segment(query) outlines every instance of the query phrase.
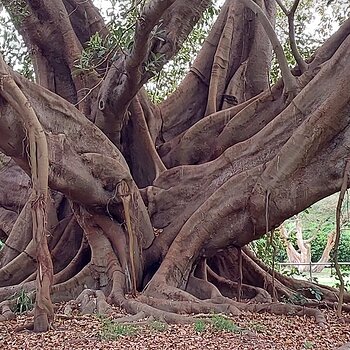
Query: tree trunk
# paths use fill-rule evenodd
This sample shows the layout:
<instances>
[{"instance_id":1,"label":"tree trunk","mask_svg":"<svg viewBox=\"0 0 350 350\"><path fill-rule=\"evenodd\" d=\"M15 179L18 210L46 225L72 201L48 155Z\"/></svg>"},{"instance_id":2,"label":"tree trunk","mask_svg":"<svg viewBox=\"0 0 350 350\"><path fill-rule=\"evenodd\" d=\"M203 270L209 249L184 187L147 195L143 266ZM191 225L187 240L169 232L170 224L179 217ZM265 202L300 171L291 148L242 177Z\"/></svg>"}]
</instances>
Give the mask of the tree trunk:
<instances>
[{"instance_id":1,"label":"tree trunk","mask_svg":"<svg viewBox=\"0 0 350 350\"><path fill-rule=\"evenodd\" d=\"M257 0L262 10L257 17L239 1L227 1L191 69L176 91L158 106L154 106L141 88L153 76L144 67L155 55L163 55L157 71L174 55L208 4L204 1L170 1L152 0L144 7L137 23L133 46L130 54L120 51L117 60L109 62L109 70L102 78L97 71L76 73L73 64L81 52L83 38L88 37L95 23L103 32L107 30L99 16L87 15L85 26L79 25L79 12L70 17L67 8L77 1L44 2L27 0L23 21L16 22L28 45L35 43L45 57L38 66L36 84L9 70L11 76L35 113L46 137L48 149L48 183L53 203L48 213L49 236L48 242L54 265L52 296L53 301L77 299L67 304L67 308L79 308L84 312L108 313L108 303L115 303L141 318L149 315L170 322L189 322L195 319L181 314L220 312L239 314L240 310L311 315L321 324L326 321L319 311L295 305L271 303L271 295L296 301L297 292L303 294L308 303L314 297L309 288L318 288L328 304L336 302L337 290L288 279L279 274L275 275L248 253L240 258L237 254L243 247L318 200L339 190L350 145L350 96L348 88L350 77L350 20L346 21L334 35L310 58L305 73L296 68L269 89L267 75L272 48L258 17L265 13L264 21L275 22L275 5L273 0ZM0 175L0 215L7 220L0 228L7 238L0 256L0 282L0 299L5 300L22 289L28 292L34 291L35 270L30 221L25 221L30 183L26 174L31 174L32 161L23 150L29 143L16 104L0 99L0 151L15 160L4 167L16 175L14 179ZM165 33L161 40L152 34L157 23ZM266 304L246 304L235 300L253 298ZM18 14L9 1L3 2L13 18ZM49 76L47 70L53 72L56 84L44 83ZM88 14L96 10L88 0L84 5ZM39 34L56 23L55 29L48 36ZM290 79L297 84L297 90L290 91ZM81 92L93 88L89 96L81 96ZM24 242L19 240L20 232L25 232ZM42 277L40 268L36 273L38 282ZM16 194L19 183L23 197ZM237 101L229 108L228 101ZM20 272L15 266L24 266Z\"/></svg>"}]
</instances>

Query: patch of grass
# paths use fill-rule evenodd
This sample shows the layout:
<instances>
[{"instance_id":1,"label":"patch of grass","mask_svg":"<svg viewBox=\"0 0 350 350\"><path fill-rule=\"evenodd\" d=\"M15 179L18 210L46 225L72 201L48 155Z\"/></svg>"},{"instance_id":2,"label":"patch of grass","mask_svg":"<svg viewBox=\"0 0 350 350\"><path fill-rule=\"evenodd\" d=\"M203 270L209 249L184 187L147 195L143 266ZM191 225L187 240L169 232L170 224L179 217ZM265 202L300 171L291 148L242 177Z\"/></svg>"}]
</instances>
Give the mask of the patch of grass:
<instances>
[{"instance_id":1,"label":"patch of grass","mask_svg":"<svg viewBox=\"0 0 350 350\"><path fill-rule=\"evenodd\" d=\"M102 324L101 329L100 328L99 334L102 340L114 340L122 336L127 336L134 335L138 332L137 331L136 327L129 325L125 325L116 323L109 319L103 319L101 320Z\"/></svg>"},{"instance_id":2,"label":"patch of grass","mask_svg":"<svg viewBox=\"0 0 350 350\"><path fill-rule=\"evenodd\" d=\"M196 320L194 324L194 329L196 333L200 333L205 331L206 329L206 324L204 320Z\"/></svg>"},{"instance_id":3,"label":"patch of grass","mask_svg":"<svg viewBox=\"0 0 350 350\"><path fill-rule=\"evenodd\" d=\"M221 315L215 315L211 317L211 323L215 330L219 331L223 331L237 333L241 333L242 331L242 329L235 324L229 319L228 319Z\"/></svg>"},{"instance_id":4,"label":"patch of grass","mask_svg":"<svg viewBox=\"0 0 350 350\"><path fill-rule=\"evenodd\" d=\"M33 309L34 305L32 298L30 294L23 290L19 291L21 292L15 294L13 298L16 301L15 308L14 312L20 314L29 311Z\"/></svg>"},{"instance_id":5,"label":"patch of grass","mask_svg":"<svg viewBox=\"0 0 350 350\"><path fill-rule=\"evenodd\" d=\"M311 341L305 340L303 346L305 349L313 349L314 347L314 343Z\"/></svg>"},{"instance_id":6,"label":"patch of grass","mask_svg":"<svg viewBox=\"0 0 350 350\"><path fill-rule=\"evenodd\" d=\"M249 326L250 329L258 333L265 333L267 329L268 328L264 325L259 323L252 322L254 323L250 323Z\"/></svg>"},{"instance_id":7,"label":"patch of grass","mask_svg":"<svg viewBox=\"0 0 350 350\"><path fill-rule=\"evenodd\" d=\"M160 332L163 332L167 330L168 326L167 324L159 321L154 321L149 324L151 325L149 325L152 330Z\"/></svg>"}]
</instances>

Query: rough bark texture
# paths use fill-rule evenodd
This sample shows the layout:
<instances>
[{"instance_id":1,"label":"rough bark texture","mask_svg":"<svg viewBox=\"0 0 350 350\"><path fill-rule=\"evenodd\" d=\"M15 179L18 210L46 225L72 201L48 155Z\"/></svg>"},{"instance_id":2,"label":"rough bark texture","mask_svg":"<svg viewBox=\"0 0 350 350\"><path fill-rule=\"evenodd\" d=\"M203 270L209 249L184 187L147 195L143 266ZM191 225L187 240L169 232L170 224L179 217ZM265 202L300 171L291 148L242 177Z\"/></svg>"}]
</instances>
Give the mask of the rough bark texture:
<instances>
[{"instance_id":1,"label":"rough bark texture","mask_svg":"<svg viewBox=\"0 0 350 350\"><path fill-rule=\"evenodd\" d=\"M339 190L342 182L350 141L350 19L316 51L302 75L298 69L288 73L299 86L291 96L285 76L274 87L268 88L268 71L272 50L269 39L257 17L239 1L227 1L191 69L176 91L157 107L152 104L142 86L151 77L143 68L152 53L162 53L165 62L173 56L207 5L207 1L149 1L139 17L132 52L112 62L104 80L84 102L77 105L82 88L91 88L99 80L97 72L75 76L73 66L87 38L97 30L105 34L106 28L92 2L48 1L22 1L25 11L16 23L28 46L41 48L35 55L37 83L33 83L9 70L10 75L34 111L45 134L48 148L48 180L50 195L45 209L47 213L48 243L53 262L52 299L56 301L77 299L67 305L67 312L78 307L84 312L108 313L108 303L122 305L135 319L150 316L170 322L191 322L195 319L182 314L220 312L238 315L240 310L310 315L321 325L326 321L319 310L304 305L317 306L311 289L316 287L324 297L322 306L337 303L337 290L291 279L271 271L243 247L318 200ZM6 242L0 253L0 300L6 300L21 290L34 291L38 256L35 252L30 209L27 204L30 191L31 162L27 154L28 140L16 105L0 98L0 149L5 155L0 174L0 233ZM259 0L258 4L269 21L274 23L275 5L273 0ZM163 44L152 40L152 28L160 23L166 35ZM296 294L303 294L304 306L271 302L272 297L296 302ZM14 20L19 15L11 2L3 1ZM251 303L238 302L235 298L239 300L253 299ZM71 14L68 10L75 6L78 10ZM344 294L344 303L349 302L349 295Z\"/></svg>"}]
</instances>

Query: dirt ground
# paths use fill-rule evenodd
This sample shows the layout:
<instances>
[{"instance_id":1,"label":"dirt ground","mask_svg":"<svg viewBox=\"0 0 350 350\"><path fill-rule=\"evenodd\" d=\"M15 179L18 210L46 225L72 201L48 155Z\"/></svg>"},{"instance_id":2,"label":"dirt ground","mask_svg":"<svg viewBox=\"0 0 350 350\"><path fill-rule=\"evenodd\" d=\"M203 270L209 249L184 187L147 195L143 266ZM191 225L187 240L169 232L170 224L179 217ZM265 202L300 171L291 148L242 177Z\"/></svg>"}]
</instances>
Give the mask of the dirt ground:
<instances>
[{"instance_id":1,"label":"dirt ground","mask_svg":"<svg viewBox=\"0 0 350 350\"><path fill-rule=\"evenodd\" d=\"M0 323L0 349L26 350L63 349L67 350L92 349L133 349L137 350L150 349L172 350L183 349L187 350L198 349L214 349L267 350L271 349L284 350L319 349L317 350L335 349L344 343L350 340L350 326L346 318L338 321L333 311L325 311L328 324L324 329L315 324L314 320L306 317L279 316L266 314L255 314L245 313L240 316L229 319L219 315L211 316L210 321L206 323L200 319L195 324L183 325L167 325L158 321L138 323L122 326L113 323L113 318L123 316L117 309L111 319L90 315L83 315L67 316L58 312L55 319L53 330L43 334L36 334L27 330L16 331L16 328L30 322L33 317L26 315L18 316L17 320L9 321Z\"/></svg>"}]
</instances>

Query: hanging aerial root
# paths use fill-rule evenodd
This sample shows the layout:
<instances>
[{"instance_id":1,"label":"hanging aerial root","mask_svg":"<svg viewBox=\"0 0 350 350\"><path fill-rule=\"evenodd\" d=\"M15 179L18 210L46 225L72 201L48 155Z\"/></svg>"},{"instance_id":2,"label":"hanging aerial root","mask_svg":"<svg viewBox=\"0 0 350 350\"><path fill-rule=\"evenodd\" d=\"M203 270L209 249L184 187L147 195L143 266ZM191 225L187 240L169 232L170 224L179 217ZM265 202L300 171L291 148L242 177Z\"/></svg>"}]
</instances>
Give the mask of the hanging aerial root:
<instances>
[{"instance_id":1,"label":"hanging aerial root","mask_svg":"<svg viewBox=\"0 0 350 350\"><path fill-rule=\"evenodd\" d=\"M118 195L121 199L123 204L124 213L129 241L129 256L131 268L131 287L133 295L136 295L136 289L137 281L136 277L135 256L135 243L137 239L134 232L132 228L131 219L130 208L132 197L130 188L126 182L123 179L118 186L117 191L118 191Z\"/></svg>"},{"instance_id":2,"label":"hanging aerial root","mask_svg":"<svg viewBox=\"0 0 350 350\"><path fill-rule=\"evenodd\" d=\"M36 258L38 266L37 281L36 285L37 289L35 306L34 329L37 332L47 331L53 318L53 306L51 301L50 292L53 276L53 265L48 247L46 234L47 218L48 178L49 161L48 158L48 149L46 135L39 121L35 111L27 98L14 80L1 55L0 57L0 69L1 87L0 94L14 109L23 123L27 133L29 150L30 166L33 188L30 198L32 216L33 236L36 252Z\"/></svg>"}]
</instances>

